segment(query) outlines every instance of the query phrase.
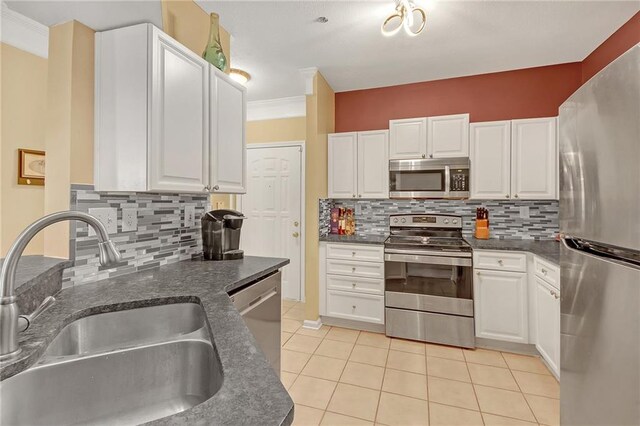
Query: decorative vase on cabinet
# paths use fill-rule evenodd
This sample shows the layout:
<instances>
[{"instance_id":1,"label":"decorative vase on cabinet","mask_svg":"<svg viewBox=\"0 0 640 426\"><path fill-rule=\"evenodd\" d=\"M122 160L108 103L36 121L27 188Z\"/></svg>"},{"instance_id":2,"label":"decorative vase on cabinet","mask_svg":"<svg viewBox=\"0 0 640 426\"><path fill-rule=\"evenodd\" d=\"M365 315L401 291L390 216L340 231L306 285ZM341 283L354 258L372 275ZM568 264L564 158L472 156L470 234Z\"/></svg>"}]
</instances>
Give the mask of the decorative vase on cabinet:
<instances>
[{"instance_id":1,"label":"decorative vase on cabinet","mask_svg":"<svg viewBox=\"0 0 640 426\"><path fill-rule=\"evenodd\" d=\"M227 59L224 53L220 42L219 29L219 15L216 13L210 13L210 29L209 40L202 57L217 68L224 72L227 64Z\"/></svg>"}]
</instances>

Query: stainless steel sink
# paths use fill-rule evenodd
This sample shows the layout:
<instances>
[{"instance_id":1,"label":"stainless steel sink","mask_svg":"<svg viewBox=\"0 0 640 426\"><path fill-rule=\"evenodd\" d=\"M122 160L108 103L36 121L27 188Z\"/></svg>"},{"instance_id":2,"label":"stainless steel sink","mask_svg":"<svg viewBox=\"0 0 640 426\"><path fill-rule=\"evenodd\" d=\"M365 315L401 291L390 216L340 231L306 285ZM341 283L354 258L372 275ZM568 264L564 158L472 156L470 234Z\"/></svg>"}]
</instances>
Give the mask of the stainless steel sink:
<instances>
[{"instance_id":1,"label":"stainless steel sink","mask_svg":"<svg viewBox=\"0 0 640 426\"><path fill-rule=\"evenodd\" d=\"M109 350L118 349L166 340L198 331L206 331L203 311L199 305L192 303L162 305L94 315L83 318L66 325L45 351L45 357L88 354L97 353Z\"/></svg>"},{"instance_id":2,"label":"stainless steel sink","mask_svg":"<svg viewBox=\"0 0 640 426\"><path fill-rule=\"evenodd\" d=\"M47 354L33 367L0 383L0 425L125 424L138 424L181 412L210 398L219 390L222 383L221 366L204 325L204 315L199 305L192 304L174 304L98 315L81 319L68 325L53 342ZM120 328L135 330L129 334ZM128 321L140 321L134 325Z\"/></svg>"}]
</instances>

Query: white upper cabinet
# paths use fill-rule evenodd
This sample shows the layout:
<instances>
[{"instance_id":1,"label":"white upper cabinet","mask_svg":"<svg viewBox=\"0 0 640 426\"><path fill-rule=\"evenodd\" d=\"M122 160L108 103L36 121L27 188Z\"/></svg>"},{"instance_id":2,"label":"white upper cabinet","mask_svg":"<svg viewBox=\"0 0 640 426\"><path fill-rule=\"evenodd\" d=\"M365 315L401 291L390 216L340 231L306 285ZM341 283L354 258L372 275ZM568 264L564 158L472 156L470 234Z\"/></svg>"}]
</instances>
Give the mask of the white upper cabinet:
<instances>
[{"instance_id":1,"label":"white upper cabinet","mask_svg":"<svg viewBox=\"0 0 640 426\"><path fill-rule=\"evenodd\" d=\"M507 121L472 123L470 127L470 142L471 180L470 190L472 199L510 199L510 178L511 160L510 156L511 122Z\"/></svg>"},{"instance_id":2,"label":"white upper cabinet","mask_svg":"<svg viewBox=\"0 0 640 426\"><path fill-rule=\"evenodd\" d=\"M357 168L357 194L358 198L388 198L389 184L388 154L389 140L387 130L376 131L360 132L357 137L357 153L358 157Z\"/></svg>"},{"instance_id":3,"label":"white upper cabinet","mask_svg":"<svg viewBox=\"0 0 640 426\"><path fill-rule=\"evenodd\" d=\"M151 70L151 136L149 140L149 190L176 191L202 191L208 182L209 164L208 160L209 138L208 98L209 82L209 64L165 34L153 27L152 31Z\"/></svg>"},{"instance_id":4,"label":"white upper cabinet","mask_svg":"<svg viewBox=\"0 0 640 426\"><path fill-rule=\"evenodd\" d=\"M430 158L465 157L469 157L469 114L445 115L444 116L428 117L427 122L427 153Z\"/></svg>"},{"instance_id":5,"label":"white upper cabinet","mask_svg":"<svg viewBox=\"0 0 640 426\"><path fill-rule=\"evenodd\" d=\"M246 101L246 89L242 86L214 67L210 67L210 94L211 152L210 189L216 193L246 193L246 188Z\"/></svg>"},{"instance_id":6,"label":"white upper cabinet","mask_svg":"<svg viewBox=\"0 0 640 426\"><path fill-rule=\"evenodd\" d=\"M426 158L427 152L427 118L416 118L414 119L408 119L390 120L389 125L390 136L389 155L389 159L407 159Z\"/></svg>"},{"instance_id":7,"label":"white upper cabinet","mask_svg":"<svg viewBox=\"0 0 640 426\"><path fill-rule=\"evenodd\" d=\"M223 76L217 79L210 76L212 66L197 55L151 24L140 24L95 34L95 137L94 182L97 191L131 191L200 192L207 191L216 184L227 192L244 192L244 153L245 91Z\"/></svg>"},{"instance_id":8,"label":"white upper cabinet","mask_svg":"<svg viewBox=\"0 0 640 426\"><path fill-rule=\"evenodd\" d=\"M328 194L329 198L355 198L357 194L357 133L354 132L350 133L330 134L328 137Z\"/></svg>"},{"instance_id":9,"label":"white upper cabinet","mask_svg":"<svg viewBox=\"0 0 640 426\"><path fill-rule=\"evenodd\" d=\"M388 198L388 153L389 139L387 130L331 134L328 138L328 197L333 198Z\"/></svg>"},{"instance_id":10,"label":"white upper cabinet","mask_svg":"<svg viewBox=\"0 0 640 426\"><path fill-rule=\"evenodd\" d=\"M512 120L512 151L511 158L512 162L511 173L511 193L513 198L522 199L553 199L557 198L556 192L558 175L557 128L557 119L554 117L519 120Z\"/></svg>"}]
</instances>

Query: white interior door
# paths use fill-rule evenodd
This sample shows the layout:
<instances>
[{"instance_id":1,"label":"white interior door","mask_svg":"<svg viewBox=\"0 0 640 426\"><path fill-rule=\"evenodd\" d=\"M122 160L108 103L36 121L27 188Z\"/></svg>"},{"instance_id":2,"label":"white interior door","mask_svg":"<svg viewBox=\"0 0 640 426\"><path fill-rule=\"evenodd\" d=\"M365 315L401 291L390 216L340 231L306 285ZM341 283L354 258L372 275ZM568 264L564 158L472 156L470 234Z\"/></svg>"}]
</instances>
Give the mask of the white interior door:
<instances>
[{"instance_id":1,"label":"white interior door","mask_svg":"<svg viewBox=\"0 0 640 426\"><path fill-rule=\"evenodd\" d=\"M248 181L246 194L238 198L238 208L249 219L244 222L241 237L241 246L247 255L290 258L290 264L282 270L282 294L285 299L301 300L302 296L302 201L302 148L298 146L282 146L280 147L270 147L248 148L247 153Z\"/></svg>"}]
</instances>

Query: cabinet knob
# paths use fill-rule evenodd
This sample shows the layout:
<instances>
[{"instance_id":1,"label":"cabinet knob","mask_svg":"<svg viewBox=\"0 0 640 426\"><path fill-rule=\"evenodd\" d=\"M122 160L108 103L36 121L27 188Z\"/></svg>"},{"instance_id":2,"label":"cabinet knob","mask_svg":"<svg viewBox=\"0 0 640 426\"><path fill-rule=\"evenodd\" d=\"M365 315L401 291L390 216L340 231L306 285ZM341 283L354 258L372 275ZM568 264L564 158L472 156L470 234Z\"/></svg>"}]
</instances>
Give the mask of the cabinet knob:
<instances>
[{"instance_id":1,"label":"cabinet knob","mask_svg":"<svg viewBox=\"0 0 640 426\"><path fill-rule=\"evenodd\" d=\"M515 198L519 198L518 194L515 194L514 198L515 196Z\"/></svg>"},{"instance_id":2,"label":"cabinet knob","mask_svg":"<svg viewBox=\"0 0 640 426\"><path fill-rule=\"evenodd\" d=\"M356 268L354 267L352 267L352 272L356 272Z\"/></svg>"},{"instance_id":3,"label":"cabinet knob","mask_svg":"<svg viewBox=\"0 0 640 426\"><path fill-rule=\"evenodd\" d=\"M210 186L208 185L206 185L203 189L204 192L209 192L210 190Z\"/></svg>"},{"instance_id":4,"label":"cabinet knob","mask_svg":"<svg viewBox=\"0 0 640 426\"><path fill-rule=\"evenodd\" d=\"M355 310L356 309L356 305L352 305L352 309Z\"/></svg>"},{"instance_id":5,"label":"cabinet knob","mask_svg":"<svg viewBox=\"0 0 640 426\"><path fill-rule=\"evenodd\" d=\"M507 194L506 193L505 198L509 199L511 197Z\"/></svg>"},{"instance_id":6,"label":"cabinet knob","mask_svg":"<svg viewBox=\"0 0 640 426\"><path fill-rule=\"evenodd\" d=\"M477 271L476 274L477 275L479 276L480 275L480 271Z\"/></svg>"},{"instance_id":7,"label":"cabinet knob","mask_svg":"<svg viewBox=\"0 0 640 426\"><path fill-rule=\"evenodd\" d=\"M541 272L545 275L547 275L547 270L543 268L542 267Z\"/></svg>"},{"instance_id":8,"label":"cabinet knob","mask_svg":"<svg viewBox=\"0 0 640 426\"><path fill-rule=\"evenodd\" d=\"M498 263L500 266L503 266L503 261L504 260L500 259L499 258Z\"/></svg>"},{"instance_id":9,"label":"cabinet knob","mask_svg":"<svg viewBox=\"0 0 640 426\"><path fill-rule=\"evenodd\" d=\"M357 196L360 198L363 196L360 194Z\"/></svg>"},{"instance_id":10,"label":"cabinet knob","mask_svg":"<svg viewBox=\"0 0 640 426\"><path fill-rule=\"evenodd\" d=\"M219 186L218 185L214 185L216 186L212 186L214 187L212 188L214 191L219 190Z\"/></svg>"},{"instance_id":11,"label":"cabinet knob","mask_svg":"<svg viewBox=\"0 0 640 426\"><path fill-rule=\"evenodd\" d=\"M433 154L429 154L429 157L432 158L433 158Z\"/></svg>"},{"instance_id":12,"label":"cabinet knob","mask_svg":"<svg viewBox=\"0 0 640 426\"><path fill-rule=\"evenodd\" d=\"M356 198L356 195L354 194L352 194L352 198Z\"/></svg>"},{"instance_id":13,"label":"cabinet knob","mask_svg":"<svg viewBox=\"0 0 640 426\"><path fill-rule=\"evenodd\" d=\"M425 158L427 156L424 154L422 154L422 158Z\"/></svg>"},{"instance_id":14,"label":"cabinet knob","mask_svg":"<svg viewBox=\"0 0 640 426\"><path fill-rule=\"evenodd\" d=\"M300 237L299 236L299 233L297 232L295 232L291 235L296 238Z\"/></svg>"},{"instance_id":15,"label":"cabinet knob","mask_svg":"<svg viewBox=\"0 0 640 426\"><path fill-rule=\"evenodd\" d=\"M299 222L297 221L295 221L294 224L295 227L298 227L299 226Z\"/></svg>"},{"instance_id":16,"label":"cabinet knob","mask_svg":"<svg viewBox=\"0 0 640 426\"><path fill-rule=\"evenodd\" d=\"M356 254L356 253L354 250L352 253L352 256L355 256Z\"/></svg>"},{"instance_id":17,"label":"cabinet knob","mask_svg":"<svg viewBox=\"0 0 640 426\"><path fill-rule=\"evenodd\" d=\"M355 288L356 287L356 283L352 283L352 287Z\"/></svg>"},{"instance_id":18,"label":"cabinet knob","mask_svg":"<svg viewBox=\"0 0 640 426\"><path fill-rule=\"evenodd\" d=\"M554 297L555 299L559 299L559 295L555 293L554 292Z\"/></svg>"}]
</instances>

